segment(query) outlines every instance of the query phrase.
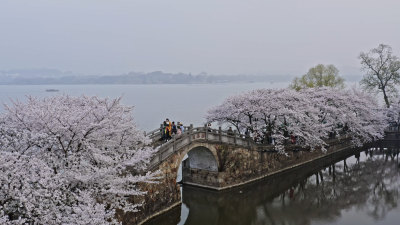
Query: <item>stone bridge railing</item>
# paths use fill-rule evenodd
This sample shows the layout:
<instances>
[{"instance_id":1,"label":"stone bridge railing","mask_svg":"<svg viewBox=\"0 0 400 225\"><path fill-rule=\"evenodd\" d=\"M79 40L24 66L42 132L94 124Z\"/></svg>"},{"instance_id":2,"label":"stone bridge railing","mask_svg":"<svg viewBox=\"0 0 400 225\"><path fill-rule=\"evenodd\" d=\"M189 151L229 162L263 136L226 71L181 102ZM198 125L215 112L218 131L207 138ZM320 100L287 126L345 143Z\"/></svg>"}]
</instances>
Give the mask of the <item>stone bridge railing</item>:
<instances>
[{"instance_id":1,"label":"stone bridge railing","mask_svg":"<svg viewBox=\"0 0 400 225\"><path fill-rule=\"evenodd\" d=\"M248 148L257 145L250 137L240 134L235 131L231 133L220 128L218 129L213 129L206 127L199 127L193 128L193 126L188 126L190 127L185 127L185 132L179 136L175 135L172 139L165 143L160 146L158 151L153 159L151 160L149 168L154 169L162 162L177 151L195 141L219 142L227 144L239 145ZM161 137L161 131L162 130L158 129L148 133L147 135L154 143L158 142Z\"/></svg>"}]
</instances>

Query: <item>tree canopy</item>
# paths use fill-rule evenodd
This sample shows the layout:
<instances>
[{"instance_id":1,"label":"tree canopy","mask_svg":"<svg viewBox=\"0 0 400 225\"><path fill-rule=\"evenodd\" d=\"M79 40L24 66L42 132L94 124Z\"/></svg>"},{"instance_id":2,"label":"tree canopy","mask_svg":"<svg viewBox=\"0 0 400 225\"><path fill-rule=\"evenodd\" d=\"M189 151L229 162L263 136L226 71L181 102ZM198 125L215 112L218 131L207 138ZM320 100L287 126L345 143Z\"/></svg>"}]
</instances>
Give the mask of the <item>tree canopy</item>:
<instances>
[{"instance_id":1,"label":"tree canopy","mask_svg":"<svg viewBox=\"0 0 400 225\"><path fill-rule=\"evenodd\" d=\"M146 173L146 168L155 150L145 145L149 142L141 131L137 129L133 121L132 108L120 104L120 99L104 99L96 97L71 97L67 95L41 98L28 97L26 102L15 102L10 106L6 106L6 112L0 115L0 220L2 224L119 224L115 219L115 210L134 211L139 206L128 201L129 196L141 195L145 194L136 185L141 182L153 182L156 177L154 173Z\"/></svg>"},{"instance_id":2,"label":"tree canopy","mask_svg":"<svg viewBox=\"0 0 400 225\"><path fill-rule=\"evenodd\" d=\"M339 70L333 65L328 65L318 64L317 66L310 68L308 72L304 75L300 77L296 77L292 82L290 88L297 90L297 91L303 89L308 88L323 87L344 88L344 79L339 76Z\"/></svg>"},{"instance_id":3,"label":"tree canopy","mask_svg":"<svg viewBox=\"0 0 400 225\"><path fill-rule=\"evenodd\" d=\"M360 52L359 58L361 61L362 70L366 73L360 83L364 89L383 93L382 94L386 105L389 109L391 101L391 98L397 96L397 92L396 85L400 84L400 59L396 56L392 55L392 49L389 45L381 44L376 48L372 48L368 53Z\"/></svg>"},{"instance_id":4,"label":"tree canopy","mask_svg":"<svg viewBox=\"0 0 400 225\"><path fill-rule=\"evenodd\" d=\"M325 149L326 144L325 140L331 135L349 135L352 139L353 144L359 146L364 143L373 141L383 137L384 130L387 125L387 120L385 112L379 110L376 102L369 95L357 90L346 90L338 91L332 88L310 88L299 91L295 91L290 89L261 89L248 92L227 98L223 103L209 110L206 119L210 122L217 122L222 125L227 124L235 127L241 133L249 133L253 136L257 136L267 140L272 137L275 141L277 150L284 153L285 142L291 135L296 136L300 145L310 147L311 149L318 148Z\"/></svg>"}]
</instances>

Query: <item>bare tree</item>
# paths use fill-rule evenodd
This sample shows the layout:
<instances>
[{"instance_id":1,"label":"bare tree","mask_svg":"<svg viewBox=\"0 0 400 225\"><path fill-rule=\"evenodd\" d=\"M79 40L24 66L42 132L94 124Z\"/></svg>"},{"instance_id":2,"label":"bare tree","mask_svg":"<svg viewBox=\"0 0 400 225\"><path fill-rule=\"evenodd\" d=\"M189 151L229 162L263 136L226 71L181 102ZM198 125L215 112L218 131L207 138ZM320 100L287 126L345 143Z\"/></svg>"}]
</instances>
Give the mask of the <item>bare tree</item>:
<instances>
[{"instance_id":1,"label":"bare tree","mask_svg":"<svg viewBox=\"0 0 400 225\"><path fill-rule=\"evenodd\" d=\"M392 55L392 48L388 45L381 44L376 48L372 49L367 53L361 52L359 58L361 60L362 70L366 72L366 73L360 83L364 89L369 90L374 90L378 92L382 92L386 105L389 109L390 105L389 97L393 95L397 95L396 85L400 83L400 73L399 75L400 62L397 56Z\"/></svg>"}]
</instances>

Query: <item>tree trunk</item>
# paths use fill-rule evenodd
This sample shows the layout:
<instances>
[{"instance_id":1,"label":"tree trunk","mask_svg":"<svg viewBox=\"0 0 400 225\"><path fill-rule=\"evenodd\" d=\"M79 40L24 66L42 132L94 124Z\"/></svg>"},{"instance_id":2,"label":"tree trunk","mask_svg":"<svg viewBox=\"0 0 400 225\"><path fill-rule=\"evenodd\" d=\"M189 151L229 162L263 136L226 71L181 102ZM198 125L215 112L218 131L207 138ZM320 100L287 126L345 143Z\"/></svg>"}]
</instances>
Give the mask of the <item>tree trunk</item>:
<instances>
[{"instance_id":1,"label":"tree trunk","mask_svg":"<svg viewBox=\"0 0 400 225\"><path fill-rule=\"evenodd\" d=\"M384 97L385 102L388 109L390 106L390 104L387 96L386 93L385 89L382 89L382 90Z\"/></svg>"}]
</instances>

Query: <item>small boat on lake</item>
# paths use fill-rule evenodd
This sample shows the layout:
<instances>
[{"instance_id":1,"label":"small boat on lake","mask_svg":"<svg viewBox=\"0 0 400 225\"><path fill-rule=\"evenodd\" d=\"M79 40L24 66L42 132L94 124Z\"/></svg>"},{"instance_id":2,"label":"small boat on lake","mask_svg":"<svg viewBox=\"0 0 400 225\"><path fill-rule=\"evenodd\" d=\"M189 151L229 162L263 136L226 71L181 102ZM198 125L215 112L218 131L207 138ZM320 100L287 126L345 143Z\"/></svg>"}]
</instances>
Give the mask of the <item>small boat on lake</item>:
<instances>
[{"instance_id":1,"label":"small boat on lake","mask_svg":"<svg viewBox=\"0 0 400 225\"><path fill-rule=\"evenodd\" d=\"M59 90L57 89L47 89L44 91L49 92L59 92Z\"/></svg>"}]
</instances>

